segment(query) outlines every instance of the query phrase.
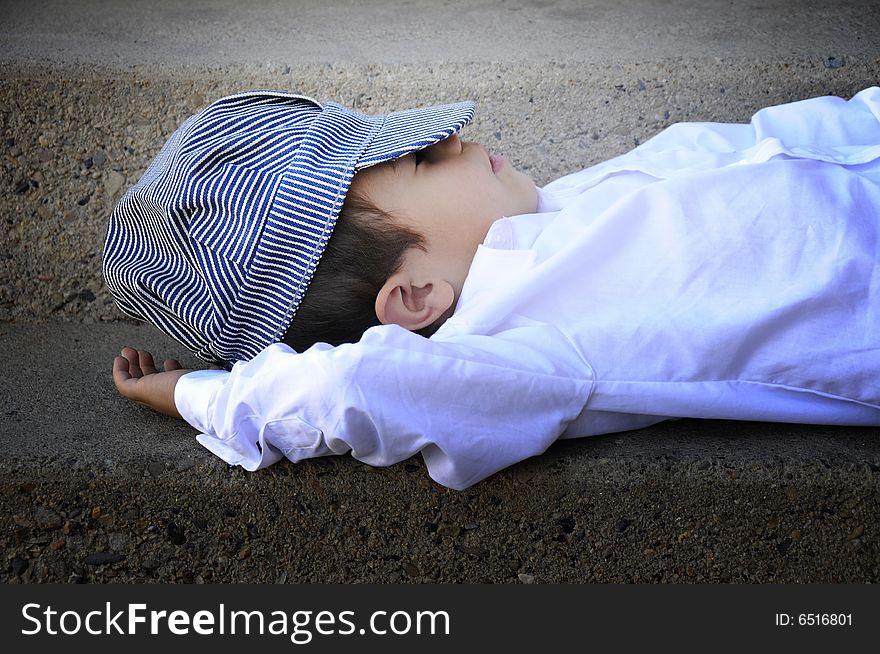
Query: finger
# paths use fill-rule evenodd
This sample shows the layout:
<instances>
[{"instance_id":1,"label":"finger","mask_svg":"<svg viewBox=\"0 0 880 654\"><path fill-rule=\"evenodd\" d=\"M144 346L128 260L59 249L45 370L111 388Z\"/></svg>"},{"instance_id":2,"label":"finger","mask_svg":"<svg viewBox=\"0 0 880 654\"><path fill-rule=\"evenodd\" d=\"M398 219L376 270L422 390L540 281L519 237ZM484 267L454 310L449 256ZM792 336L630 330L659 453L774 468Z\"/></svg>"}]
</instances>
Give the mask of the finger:
<instances>
[{"instance_id":1,"label":"finger","mask_svg":"<svg viewBox=\"0 0 880 654\"><path fill-rule=\"evenodd\" d=\"M114 358L112 374L115 386L118 392L127 398L128 396L126 383L132 378L129 372L129 360L122 356L118 356Z\"/></svg>"},{"instance_id":2,"label":"finger","mask_svg":"<svg viewBox=\"0 0 880 654\"><path fill-rule=\"evenodd\" d=\"M179 361L175 359L166 359L163 363L164 370L168 371L180 369L182 367Z\"/></svg>"},{"instance_id":3,"label":"finger","mask_svg":"<svg viewBox=\"0 0 880 654\"><path fill-rule=\"evenodd\" d=\"M129 361L129 374L135 378L140 378L143 374L140 368L138 351L129 347L124 347L122 350L122 356Z\"/></svg>"},{"instance_id":4,"label":"finger","mask_svg":"<svg viewBox=\"0 0 880 654\"><path fill-rule=\"evenodd\" d=\"M152 354L148 351L144 350L138 350L139 360L139 365L144 375L145 374L154 374L157 372Z\"/></svg>"},{"instance_id":5,"label":"finger","mask_svg":"<svg viewBox=\"0 0 880 654\"><path fill-rule=\"evenodd\" d=\"M113 377L115 382L127 380L131 378L129 371L129 361L123 356L115 356L113 363Z\"/></svg>"}]
</instances>

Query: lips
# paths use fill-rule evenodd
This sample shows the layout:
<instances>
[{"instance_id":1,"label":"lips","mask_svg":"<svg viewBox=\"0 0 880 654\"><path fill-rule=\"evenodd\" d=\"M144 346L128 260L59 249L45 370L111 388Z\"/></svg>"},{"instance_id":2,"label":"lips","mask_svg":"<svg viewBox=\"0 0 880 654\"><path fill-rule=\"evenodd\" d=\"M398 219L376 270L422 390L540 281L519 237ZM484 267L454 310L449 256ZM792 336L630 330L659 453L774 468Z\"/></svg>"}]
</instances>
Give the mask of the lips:
<instances>
[{"instance_id":1,"label":"lips","mask_svg":"<svg viewBox=\"0 0 880 654\"><path fill-rule=\"evenodd\" d=\"M491 154L485 147L480 144L475 144L483 153L487 158L493 173L497 174L502 169L506 162L503 156Z\"/></svg>"},{"instance_id":2,"label":"lips","mask_svg":"<svg viewBox=\"0 0 880 654\"><path fill-rule=\"evenodd\" d=\"M506 161L503 156L490 154L489 152L488 156L491 166L493 173L498 173L504 165Z\"/></svg>"}]
</instances>

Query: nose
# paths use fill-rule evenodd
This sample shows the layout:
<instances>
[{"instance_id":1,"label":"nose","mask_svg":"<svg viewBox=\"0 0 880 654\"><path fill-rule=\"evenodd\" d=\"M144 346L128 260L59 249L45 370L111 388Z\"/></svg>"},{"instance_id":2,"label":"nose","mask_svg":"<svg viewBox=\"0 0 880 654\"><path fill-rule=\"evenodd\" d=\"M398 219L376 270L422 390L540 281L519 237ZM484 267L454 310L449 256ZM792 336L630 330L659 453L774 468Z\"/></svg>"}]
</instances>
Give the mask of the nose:
<instances>
[{"instance_id":1,"label":"nose","mask_svg":"<svg viewBox=\"0 0 880 654\"><path fill-rule=\"evenodd\" d=\"M462 151L462 142L458 134L454 133L448 137L424 149L422 154L430 159L439 159L459 155Z\"/></svg>"}]
</instances>

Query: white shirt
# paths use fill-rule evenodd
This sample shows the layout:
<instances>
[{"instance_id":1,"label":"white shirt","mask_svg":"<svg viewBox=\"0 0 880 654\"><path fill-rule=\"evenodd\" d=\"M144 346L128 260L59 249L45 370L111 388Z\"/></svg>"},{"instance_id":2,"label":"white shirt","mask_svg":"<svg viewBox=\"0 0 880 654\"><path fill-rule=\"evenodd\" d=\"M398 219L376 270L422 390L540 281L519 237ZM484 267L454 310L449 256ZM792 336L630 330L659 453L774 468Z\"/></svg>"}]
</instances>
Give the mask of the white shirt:
<instances>
[{"instance_id":1,"label":"white shirt","mask_svg":"<svg viewBox=\"0 0 880 654\"><path fill-rule=\"evenodd\" d=\"M433 479L460 490L517 461L543 452L556 439L636 429L674 416L880 426L880 88L874 87L848 101L830 96L763 109L746 125L702 123L676 124L627 154L557 180L539 191L538 213L498 220L478 249L453 316L429 340L392 325L369 329L359 343L334 347L319 344L299 355L282 343L271 345L249 362L238 362L230 372L207 370L187 374L176 384L175 401L182 416L201 433L197 440L226 461L253 471L279 460L349 453L369 465L389 465L421 452Z\"/></svg>"}]
</instances>

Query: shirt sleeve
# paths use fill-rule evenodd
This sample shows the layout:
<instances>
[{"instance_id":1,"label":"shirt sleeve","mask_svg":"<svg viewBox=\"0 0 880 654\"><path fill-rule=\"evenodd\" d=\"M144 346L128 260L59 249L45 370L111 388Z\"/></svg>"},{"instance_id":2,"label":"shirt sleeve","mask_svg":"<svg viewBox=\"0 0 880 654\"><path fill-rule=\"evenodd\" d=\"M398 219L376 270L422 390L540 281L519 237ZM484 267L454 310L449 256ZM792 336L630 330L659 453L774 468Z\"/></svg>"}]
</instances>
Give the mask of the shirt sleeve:
<instances>
[{"instance_id":1,"label":"shirt sleeve","mask_svg":"<svg viewBox=\"0 0 880 654\"><path fill-rule=\"evenodd\" d=\"M421 452L433 480L460 490L518 461L543 452L581 412L592 389L592 373L559 332L549 325L530 325L490 336L464 336L452 342L440 342L422 337L392 325L369 329L359 343L334 347L318 344L300 355L284 344L272 344L250 361L236 363L230 372L213 370L190 373L178 380L174 399L183 418L201 432L197 440L227 462L253 471L286 457L292 461L324 455L351 453L354 458L374 466L390 465Z\"/></svg>"}]
</instances>

